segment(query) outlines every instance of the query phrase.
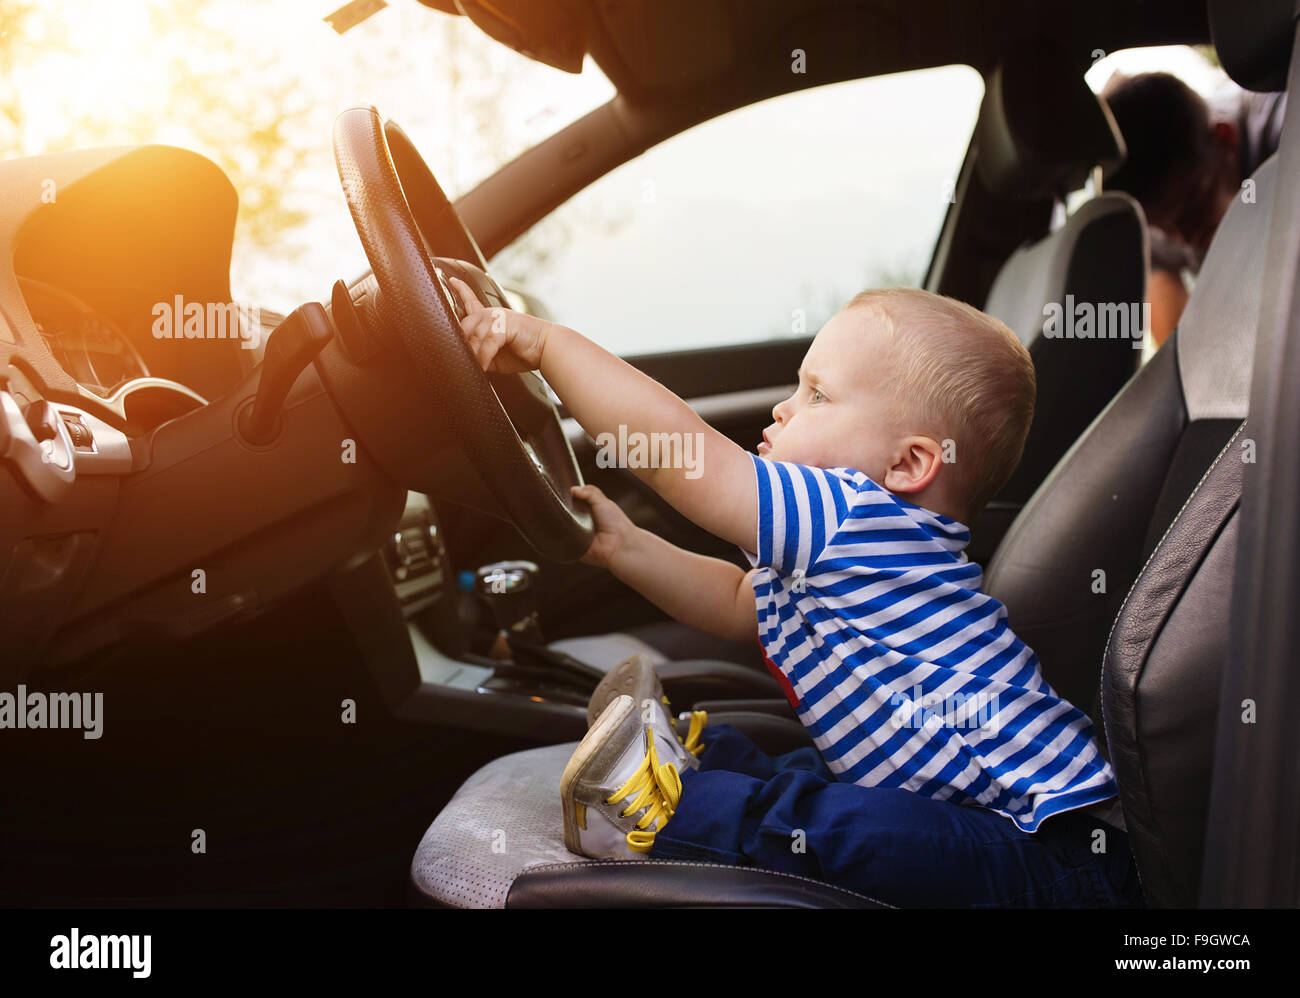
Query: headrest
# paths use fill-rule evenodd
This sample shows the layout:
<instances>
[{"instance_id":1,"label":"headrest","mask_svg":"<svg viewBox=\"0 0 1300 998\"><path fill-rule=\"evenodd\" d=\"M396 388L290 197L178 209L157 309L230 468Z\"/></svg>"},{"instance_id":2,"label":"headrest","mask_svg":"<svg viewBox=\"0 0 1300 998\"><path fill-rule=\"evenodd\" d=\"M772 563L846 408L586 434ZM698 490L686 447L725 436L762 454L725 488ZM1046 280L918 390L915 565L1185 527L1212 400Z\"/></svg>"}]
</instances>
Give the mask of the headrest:
<instances>
[{"instance_id":1,"label":"headrest","mask_svg":"<svg viewBox=\"0 0 1300 998\"><path fill-rule=\"evenodd\" d=\"M1296 0L1258 0L1243 6L1240 0L1209 0L1208 11L1212 40L1222 67L1236 83L1248 90L1270 92L1285 90L1293 45L1297 7Z\"/></svg>"},{"instance_id":2,"label":"headrest","mask_svg":"<svg viewBox=\"0 0 1300 998\"><path fill-rule=\"evenodd\" d=\"M1002 61L989 77L976 129L977 169L984 186L1000 197L1011 199L1037 199L1059 196L1082 187L1094 165L1109 170L1118 165L1125 153L1124 141L1104 101L1090 89L1074 61L1054 46L1035 40L1034 44L1013 47L1015 62Z\"/></svg>"}]
</instances>

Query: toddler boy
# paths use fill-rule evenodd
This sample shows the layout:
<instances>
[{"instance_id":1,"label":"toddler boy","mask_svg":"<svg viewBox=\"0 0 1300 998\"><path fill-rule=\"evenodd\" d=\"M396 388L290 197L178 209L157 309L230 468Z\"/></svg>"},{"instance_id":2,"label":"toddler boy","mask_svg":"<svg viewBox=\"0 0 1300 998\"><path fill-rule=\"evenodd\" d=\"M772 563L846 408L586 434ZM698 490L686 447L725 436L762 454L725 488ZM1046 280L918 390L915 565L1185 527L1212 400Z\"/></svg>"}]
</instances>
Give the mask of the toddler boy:
<instances>
[{"instance_id":1,"label":"toddler boy","mask_svg":"<svg viewBox=\"0 0 1300 998\"><path fill-rule=\"evenodd\" d=\"M1117 789L1088 717L1053 692L1032 653L1007 626L1005 607L980 590L981 570L964 555L971 521L1016 469L1033 413L1036 382L1029 354L1006 325L960 302L911 288L860 293L820 329L803 360L793 396L779 404L753 455L704 423L682 399L570 329L505 309L484 309L466 286L454 281L469 312L461 327L485 370L539 369L588 434L694 434L692 472L669 464L632 470L689 519L743 549L753 569L687 552L635 526L594 486L574 490L592 506L597 533L585 560L602 565L684 624L736 640L760 639L768 664L816 746L772 760L728 726L702 727L699 715L680 739L652 669L641 659L622 664L592 696L592 726L568 765L561 787L566 846L588 856L688 858L759 866L817 877L891 903L912 905L1135 904L1140 898L1134 869L1113 803Z\"/></svg>"}]
</instances>

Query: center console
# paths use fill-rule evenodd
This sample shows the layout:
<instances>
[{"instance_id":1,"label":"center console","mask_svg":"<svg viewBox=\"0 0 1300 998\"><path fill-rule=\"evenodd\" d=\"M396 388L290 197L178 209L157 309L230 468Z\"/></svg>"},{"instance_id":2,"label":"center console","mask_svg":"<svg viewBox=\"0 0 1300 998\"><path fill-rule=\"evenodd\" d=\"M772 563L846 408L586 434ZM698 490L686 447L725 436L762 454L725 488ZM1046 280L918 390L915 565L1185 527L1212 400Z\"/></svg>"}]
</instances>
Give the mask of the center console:
<instances>
[{"instance_id":1,"label":"center console","mask_svg":"<svg viewBox=\"0 0 1300 998\"><path fill-rule=\"evenodd\" d=\"M491 656L470 651L465 603L507 603L516 595L467 591L450 564L436 512L425 496L410 492L404 513L380 554L335 576L330 586L336 607L348 625L391 711L404 719L557 742L581 739L587 728L586 705L601 674L557 653L549 653L526 626L512 637L516 647L501 643Z\"/></svg>"},{"instance_id":2,"label":"center console","mask_svg":"<svg viewBox=\"0 0 1300 998\"><path fill-rule=\"evenodd\" d=\"M334 604L353 635L391 713L408 720L554 742L580 740L587 731L587 703L603 672L544 642L536 613L537 566L527 562L503 562L458 575L452 567L435 509L423 495L410 493L402 516L380 553L333 576L330 586ZM681 710L708 700L732 701L719 709L753 713L752 701L765 701L782 715L790 711L775 681L762 671L723 661L695 659L655 663L666 693ZM498 634L490 653L470 636L486 632ZM801 727L789 716L799 740L804 738Z\"/></svg>"}]
</instances>

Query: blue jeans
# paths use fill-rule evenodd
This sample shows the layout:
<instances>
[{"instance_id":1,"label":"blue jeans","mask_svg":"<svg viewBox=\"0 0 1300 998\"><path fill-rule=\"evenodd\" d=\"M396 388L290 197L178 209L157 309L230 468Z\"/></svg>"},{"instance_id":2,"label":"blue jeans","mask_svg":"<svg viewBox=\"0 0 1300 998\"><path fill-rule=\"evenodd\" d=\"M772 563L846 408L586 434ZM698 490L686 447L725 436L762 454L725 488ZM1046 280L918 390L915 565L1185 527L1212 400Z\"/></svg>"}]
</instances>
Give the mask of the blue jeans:
<instances>
[{"instance_id":1,"label":"blue jeans","mask_svg":"<svg viewBox=\"0 0 1300 998\"><path fill-rule=\"evenodd\" d=\"M650 855L655 858L694 860L758 867L814 878L898 907L1130 907L1142 905L1139 883L1125 834L1076 809L1045 818L1035 833L1020 831L1010 819L981 807L934 800L910 791L837 782L812 745L775 758L762 753L745 735L727 725L711 725L704 730L700 770L682 772L683 794L676 814L656 836ZM1093 852L1096 829L1105 831L1105 852Z\"/></svg>"}]
</instances>

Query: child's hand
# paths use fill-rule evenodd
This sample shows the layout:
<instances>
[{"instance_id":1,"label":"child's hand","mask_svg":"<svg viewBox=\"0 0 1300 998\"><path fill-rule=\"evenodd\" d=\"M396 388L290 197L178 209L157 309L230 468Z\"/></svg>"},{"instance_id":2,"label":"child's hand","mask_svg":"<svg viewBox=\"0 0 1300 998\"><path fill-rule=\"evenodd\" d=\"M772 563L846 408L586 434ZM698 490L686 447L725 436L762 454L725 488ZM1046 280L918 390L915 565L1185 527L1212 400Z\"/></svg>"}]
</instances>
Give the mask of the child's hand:
<instances>
[{"instance_id":1,"label":"child's hand","mask_svg":"<svg viewBox=\"0 0 1300 998\"><path fill-rule=\"evenodd\" d=\"M589 485L573 486L571 490L573 495L585 501L591 506L596 532L590 547L581 560L586 563L608 568L625 541L637 528L616 504L607 498L599 488Z\"/></svg>"},{"instance_id":2,"label":"child's hand","mask_svg":"<svg viewBox=\"0 0 1300 998\"><path fill-rule=\"evenodd\" d=\"M525 313L499 307L485 308L469 286L456 277L447 277L461 299L468 313L460 323L466 340L483 370L507 373L535 370L540 364L547 329L551 324Z\"/></svg>"}]
</instances>

